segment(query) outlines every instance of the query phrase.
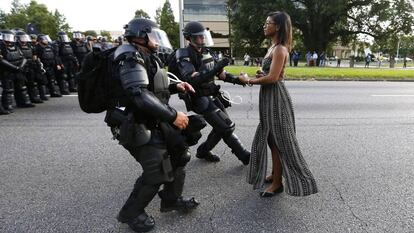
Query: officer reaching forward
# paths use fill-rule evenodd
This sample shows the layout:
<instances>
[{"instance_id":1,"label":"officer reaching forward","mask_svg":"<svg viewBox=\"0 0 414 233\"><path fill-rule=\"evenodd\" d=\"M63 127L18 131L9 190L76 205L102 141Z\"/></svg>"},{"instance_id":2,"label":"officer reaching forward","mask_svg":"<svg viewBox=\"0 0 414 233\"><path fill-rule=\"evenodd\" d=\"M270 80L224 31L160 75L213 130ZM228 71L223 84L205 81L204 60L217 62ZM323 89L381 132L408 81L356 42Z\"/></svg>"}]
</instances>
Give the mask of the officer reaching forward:
<instances>
[{"instance_id":1,"label":"officer reaching forward","mask_svg":"<svg viewBox=\"0 0 414 233\"><path fill-rule=\"evenodd\" d=\"M129 43L119 46L114 53L115 74L119 79L122 88L117 96L126 95L125 99L117 100L118 104L126 107L122 114L127 118L120 126L111 128L114 135L119 141L142 166L143 174L137 179L132 192L119 213L118 220L129 225L134 231L143 232L151 230L154 226L154 219L144 211L147 206L157 193L161 199L161 211L181 210L186 211L196 208L199 203L193 198L185 200L182 196L185 174L184 167L188 160L187 150L182 150L182 156L175 154L176 158L172 158L167 148L167 143L165 137L165 128L176 129L186 129L189 119L185 113L177 111L168 105L170 92L184 91L195 92L189 83L170 84L167 76L159 60L156 56L156 52L159 40L157 36L158 26L152 21L140 18L131 20L125 27L125 37ZM118 107L107 111L107 119L115 118L119 111ZM164 184L163 190L159 192L160 184Z\"/></svg>"},{"instance_id":2,"label":"officer reaching forward","mask_svg":"<svg viewBox=\"0 0 414 233\"><path fill-rule=\"evenodd\" d=\"M210 32L199 22L192 21L186 24L183 31L185 39L189 41L189 45L186 48L178 49L176 55L178 70L178 74L181 80L190 83L196 91L196 94L191 95L190 100L186 102L187 110L189 106L195 112L202 115L205 119L213 128L207 138L207 140L198 147L196 157L202 159L212 162L216 162L221 161L219 157L211 152L211 151L221 139L228 145L239 160L245 165L249 164L250 152L246 150L238 138L233 132L235 128L235 124L230 119L225 109L226 100L223 99L219 91L220 87L213 82L215 76L224 81L245 86L239 80L239 78L225 72L223 69L229 62L227 58L219 61L206 46L211 46L213 43Z\"/></svg>"}]
</instances>

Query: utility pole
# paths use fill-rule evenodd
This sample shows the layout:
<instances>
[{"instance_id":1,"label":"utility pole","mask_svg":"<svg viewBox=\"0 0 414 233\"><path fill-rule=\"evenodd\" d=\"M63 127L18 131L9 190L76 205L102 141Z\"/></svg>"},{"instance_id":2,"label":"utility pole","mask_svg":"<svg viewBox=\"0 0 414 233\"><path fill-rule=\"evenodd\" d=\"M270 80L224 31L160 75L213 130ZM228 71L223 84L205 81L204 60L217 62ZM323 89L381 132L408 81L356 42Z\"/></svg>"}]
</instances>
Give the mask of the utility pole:
<instances>
[{"instance_id":1,"label":"utility pole","mask_svg":"<svg viewBox=\"0 0 414 233\"><path fill-rule=\"evenodd\" d=\"M183 33L182 33L184 25L184 21L183 6L183 0L179 0L179 32L180 44L180 48L184 48L185 44L183 43L185 42L184 39Z\"/></svg>"}]
</instances>

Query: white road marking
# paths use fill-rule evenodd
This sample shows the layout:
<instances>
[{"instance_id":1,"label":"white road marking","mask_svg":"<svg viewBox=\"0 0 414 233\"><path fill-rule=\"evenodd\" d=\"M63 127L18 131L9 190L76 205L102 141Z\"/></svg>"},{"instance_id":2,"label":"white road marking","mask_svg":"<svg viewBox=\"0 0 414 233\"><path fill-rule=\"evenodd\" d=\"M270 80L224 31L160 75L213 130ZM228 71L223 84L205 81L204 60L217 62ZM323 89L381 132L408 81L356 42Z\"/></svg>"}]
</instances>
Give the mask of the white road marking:
<instances>
[{"instance_id":1,"label":"white road marking","mask_svg":"<svg viewBox=\"0 0 414 233\"><path fill-rule=\"evenodd\" d=\"M411 94L398 94L400 95L396 94L392 94L387 95L370 95L373 97L414 97L414 94L410 95Z\"/></svg>"}]
</instances>

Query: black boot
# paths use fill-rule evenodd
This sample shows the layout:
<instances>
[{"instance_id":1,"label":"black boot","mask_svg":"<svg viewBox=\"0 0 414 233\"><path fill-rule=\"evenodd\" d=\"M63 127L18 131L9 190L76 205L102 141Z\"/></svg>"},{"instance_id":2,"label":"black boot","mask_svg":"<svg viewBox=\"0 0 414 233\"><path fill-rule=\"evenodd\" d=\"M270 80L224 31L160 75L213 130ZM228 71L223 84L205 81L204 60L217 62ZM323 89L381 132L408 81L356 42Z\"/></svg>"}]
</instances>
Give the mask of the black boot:
<instances>
[{"instance_id":1,"label":"black boot","mask_svg":"<svg viewBox=\"0 0 414 233\"><path fill-rule=\"evenodd\" d=\"M217 144L221 139L222 138L221 134L220 134L214 130L212 130L208 136L207 140L199 146L197 150L196 157L200 159L205 159L206 161L213 162L219 162L220 158L216 155L211 152L211 151Z\"/></svg>"},{"instance_id":2,"label":"black boot","mask_svg":"<svg viewBox=\"0 0 414 233\"><path fill-rule=\"evenodd\" d=\"M2 104L5 110L11 113L13 112L13 94L14 90L12 89L8 89L10 90L4 90L2 94L2 100L1 98Z\"/></svg>"},{"instance_id":3,"label":"black boot","mask_svg":"<svg viewBox=\"0 0 414 233\"><path fill-rule=\"evenodd\" d=\"M25 86L23 86L16 90L15 95L16 103L17 107L24 108L36 107L35 106L35 105L31 103L29 96L27 92L27 87Z\"/></svg>"},{"instance_id":4,"label":"black boot","mask_svg":"<svg viewBox=\"0 0 414 233\"><path fill-rule=\"evenodd\" d=\"M48 99L48 97L46 95L46 86L44 85L39 85L38 87L40 99L44 101L47 101Z\"/></svg>"},{"instance_id":5,"label":"black boot","mask_svg":"<svg viewBox=\"0 0 414 233\"><path fill-rule=\"evenodd\" d=\"M145 211L143 212L133 219L126 222L124 223L128 224L129 227L136 232L146 232L150 231L154 228L155 224L155 221L153 217L148 215Z\"/></svg>"},{"instance_id":6,"label":"black boot","mask_svg":"<svg viewBox=\"0 0 414 233\"><path fill-rule=\"evenodd\" d=\"M77 92L77 88L76 83L74 79L75 78L72 78L68 80L69 86L69 91L72 92Z\"/></svg>"},{"instance_id":7,"label":"black boot","mask_svg":"<svg viewBox=\"0 0 414 233\"><path fill-rule=\"evenodd\" d=\"M59 88L55 83L54 81L51 81L51 83L49 83L49 92L51 97L62 97L61 92L60 94Z\"/></svg>"},{"instance_id":8,"label":"black boot","mask_svg":"<svg viewBox=\"0 0 414 233\"><path fill-rule=\"evenodd\" d=\"M0 115L5 115L10 114L10 112L5 110L0 102Z\"/></svg>"},{"instance_id":9,"label":"black boot","mask_svg":"<svg viewBox=\"0 0 414 233\"><path fill-rule=\"evenodd\" d=\"M160 211L163 212L168 212L176 210L184 213L187 213L192 210L196 208L199 204L199 202L193 197L189 199L184 199L183 197L179 197L174 201L167 201L161 200L161 206Z\"/></svg>"},{"instance_id":10,"label":"black boot","mask_svg":"<svg viewBox=\"0 0 414 233\"><path fill-rule=\"evenodd\" d=\"M59 85L60 93L63 95L70 95L69 86L67 81L65 80L61 80L60 82L59 80Z\"/></svg>"},{"instance_id":11,"label":"black boot","mask_svg":"<svg viewBox=\"0 0 414 233\"><path fill-rule=\"evenodd\" d=\"M160 185L151 185L145 184L143 178L139 177L136 182L132 191L129 197L121 209L117 217L118 221L124 223L128 223L135 220L138 215L145 212L144 210L157 193Z\"/></svg>"},{"instance_id":12,"label":"black boot","mask_svg":"<svg viewBox=\"0 0 414 233\"><path fill-rule=\"evenodd\" d=\"M223 141L232 149L232 151L236 156L244 165L248 165L250 161L250 152L244 148L243 144L241 142L238 138L234 133L233 133L223 137Z\"/></svg>"},{"instance_id":13,"label":"black boot","mask_svg":"<svg viewBox=\"0 0 414 233\"><path fill-rule=\"evenodd\" d=\"M28 87L28 91L30 99L31 102L34 103L43 103L43 101L40 97L38 87L37 89L37 84L33 84L35 85L32 85Z\"/></svg>"}]
</instances>

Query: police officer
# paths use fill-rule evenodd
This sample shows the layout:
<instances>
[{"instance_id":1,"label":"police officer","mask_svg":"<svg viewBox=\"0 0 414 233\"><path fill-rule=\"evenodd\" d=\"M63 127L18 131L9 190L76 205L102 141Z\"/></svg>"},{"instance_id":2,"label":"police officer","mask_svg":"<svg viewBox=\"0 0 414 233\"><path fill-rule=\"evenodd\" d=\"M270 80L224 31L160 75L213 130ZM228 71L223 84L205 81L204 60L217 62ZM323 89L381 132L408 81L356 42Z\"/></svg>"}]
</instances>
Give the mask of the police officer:
<instances>
[{"instance_id":1,"label":"police officer","mask_svg":"<svg viewBox=\"0 0 414 233\"><path fill-rule=\"evenodd\" d=\"M37 65L36 60L37 62L37 58L33 53L33 48L30 43L31 39L28 34L27 34L23 31L19 31L17 32L16 33L17 43L19 48L22 52L24 57L27 61L27 63L24 70L24 73L26 77L29 96L32 103L43 103L43 102L40 97L39 92L38 86L36 78L36 73Z\"/></svg>"},{"instance_id":2,"label":"police officer","mask_svg":"<svg viewBox=\"0 0 414 233\"><path fill-rule=\"evenodd\" d=\"M0 115L6 115L10 113L9 111L5 110L2 103L0 101ZM1 31L0 34L0 49L2 45L3 43L3 39ZM2 78L3 76L1 70L1 66L0 68L0 85L2 82L3 78ZM2 57L0 54L0 59L2 59Z\"/></svg>"},{"instance_id":3,"label":"police officer","mask_svg":"<svg viewBox=\"0 0 414 233\"><path fill-rule=\"evenodd\" d=\"M62 68L58 77L58 81L60 88L62 94L69 94L68 92L76 92L77 90L74 78L78 68L79 68L79 63L70 44L70 40L68 36L65 32L62 31L58 33L56 47L57 45L57 54L60 60ZM67 85L69 85L69 90L67 90Z\"/></svg>"},{"instance_id":4,"label":"police officer","mask_svg":"<svg viewBox=\"0 0 414 233\"><path fill-rule=\"evenodd\" d=\"M51 40L49 36L42 34L38 34L37 39L38 43L35 48L35 54L40 60L44 66L45 71L46 71L44 75L46 76L48 85L49 92L51 97L62 97L56 82L56 74L55 70L60 70L63 68L59 65L58 65L56 60L57 58L55 52L50 44Z\"/></svg>"},{"instance_id":5,"label":"police officer","mask_svg":"<svg viewBox=\"0 0 414 233\"><path fill-rule=\"evenodd\" d=\"M189 83L170 84L165 71L161 69L162 65L156 54L157 44L157 37L153 35L159 29L155 23L147 19L137 19L130 21L125 27L125 37L129 43L119 46L114 53L114 60L116 65L114 69L121 85L122 94L127 96L126 101L113 101L127 107L123 113L126 118L119 127L112 127L113 134L119 141L142 166L143 172L136 182L132 192L119 213L118 220L129 225L134 231L143 232L151 230L154 226L154 219L144 211L157 192L161 199L161 212L176 210L187 211L196 208L199 203L194 198L186 199L182 197L185 174L184 167L189 159L188 148L174 153L167 150L168 145L166 137L170 137L179 129L185 129L189 123L187 115L174 109L168 105L170 92L185 91L194 91ZM110 119L120 111L115 108L107 111L107 118ZM160 185L164 184L163 190L159 191Z\"/></svg>"},{"instance_id":6,"label":"police officer","mask_svg":"<svg viewBox=\"0 0 414 233\"><path fill-rule=\"evenodd\" d=\"M5 109L10 112L13 110L13 94L14 92L17 107L34 107L35 105L31 103L27 90L26 83L26 79L23 71L27 62L19 48L16 45L15 40L15 36L13 32L9 30L2 31L3 41L1 49L1 54L0 63L2 66L3 73L2 71L3 78L2 82L3 90L2 99L2 103Z\"/></svg>"},{"instance_id":7,"label":"police officer","mask_svg":"<svg viewBox=\"0 0 414 233\"><path fill-rule=\"evenodd\" d=\"M47 101L48 97L46 96L47 92L47 90L46 86L48 82L46 75L45 76L46 71L44 68L43 64L39 58L35 55L36 51L36 48L39 43L37 39L37 35L35 34L30 34L31 43L30 43L33 49L33 53L36 58L35 61L36 64L35 69L35 80L37 83L39 93L41 101Z\"/></svg>"},{"instance_id":8,"label":"police officer","mask_svg":"<svg viewBox=\"0 0 414 233\"><path fill-rule=\"evenodd\" d=\"M77 59L80 66L79 68L81 68L82 62L84 58L90 51L88 47L86 42L84 41L84 37L82 33L78 31L74 31L76 32L73 32L73 38L71 43L70 44Z\"/></svg>"},{"instance_id":9,"label":"police officer","mask_svg":"<svg viewBox=\"0 0 414 233\"><path fill-rule=\"evenodd\" d=\"M214 83L214 77L217 76L225 82L243 85L238 78L222 70L228 63L228 59L221 60L219 61L207 47L213 45L211 34L204 27L201 23L193 21L186 24L183 30L184 37L189 41L189 45L185 48L176 50L176 56L179 76L181 80L188 82L196 89L196 95L192 95L185 105L195 112L203 115L206 120L213 128L207 138L207 140L198 147L196 157L202 159L213 162L217 162L221 159L211 151L221 139L228 145L239 160L245 165L249 164L250 152L246 150L238 138L234 133L235 123L231 121L224 107L230 105L219 93L219 86Z\"/></svg>"}]
</instances>

